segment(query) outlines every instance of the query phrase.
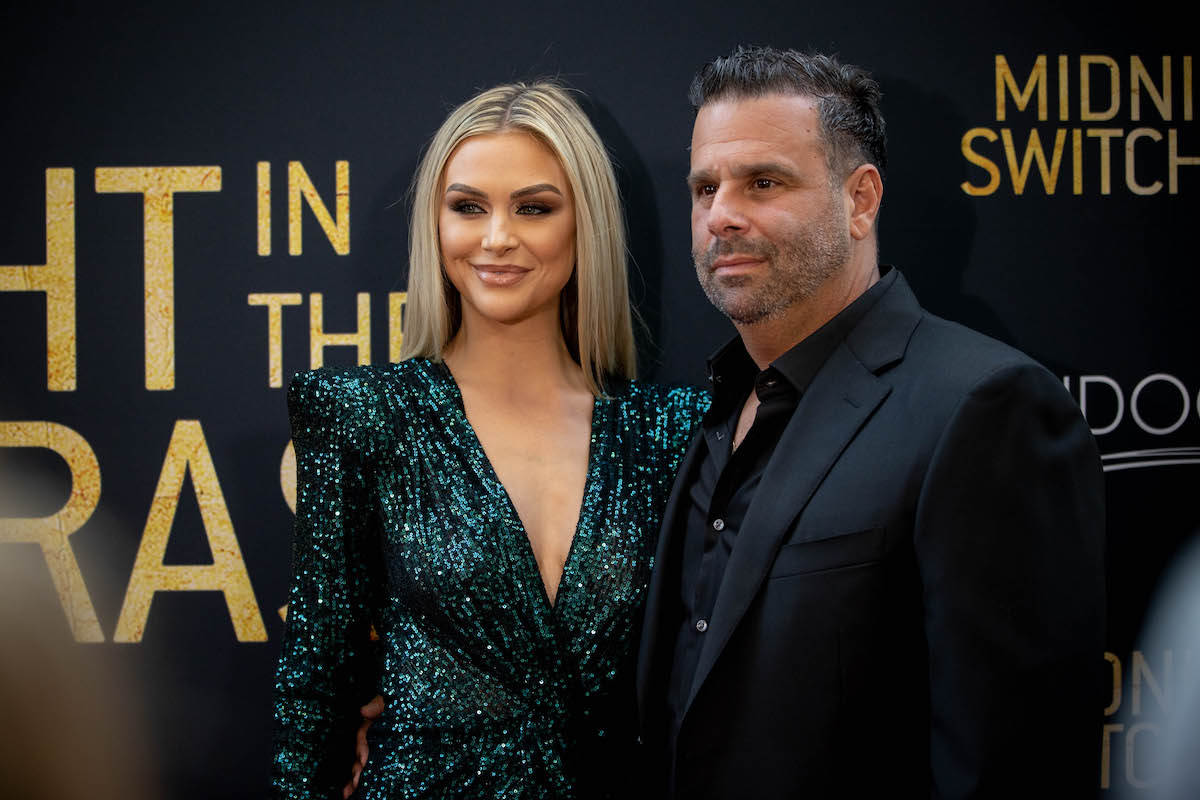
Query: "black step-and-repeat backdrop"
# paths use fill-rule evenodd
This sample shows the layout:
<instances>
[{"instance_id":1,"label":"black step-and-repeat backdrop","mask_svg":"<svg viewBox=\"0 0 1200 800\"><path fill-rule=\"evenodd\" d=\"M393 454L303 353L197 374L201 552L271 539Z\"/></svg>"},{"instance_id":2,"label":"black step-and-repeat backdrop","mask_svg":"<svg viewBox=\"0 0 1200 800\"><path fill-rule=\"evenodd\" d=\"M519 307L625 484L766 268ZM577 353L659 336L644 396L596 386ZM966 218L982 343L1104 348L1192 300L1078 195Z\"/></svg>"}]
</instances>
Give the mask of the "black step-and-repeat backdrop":
<instances>
[{"instance_id":1,"label":"black step-and-repeat backdrop","mask_svg":"<svg viewBox=\"0 0 1200 800\"><path fill-rule=\"evenodd\" d=\"M617 161L628 214L636 300L648 323L642 371L657 380L699 382L705 356L733 332L696 287L689 254L689 201L684 185L691 117L684 91L696 67L741 42L822 49L872 69L884 87L891 156L881 228L883 260L900 265L927 308L1018 346L1054 370L1082 406L1104 453L1109 507L1109 646L1110 696L1095 746L1104 752L1096 791L1144 792L1161 779L1162 733L1200 670L1184 637L1138 638L1160 576L1197 529L1196 480L1200 473L1200 376L1193 341L1200 278L1192 251L1200 192L1200 141L1194 30L1151 5L1058 10L1044 4L928 4L910 10L882 0L837 5L682 3L595 7L572 3L157 4L120 10L101 4L47 4L7 15L0 29L3 122L0 135L0 549L4 588L0 652L46 653L4 679L13 707L0 738L17 760L37 742L54 752L42 782L65 779L119 736L103 719L85 735L99 708L127 723L124 743L134 762L151 766L151 789L168 798L261 797L269 770L271 681L286 599L294 479L283 389L292 373L325 363L384 362L397 354L405 299L406 191L420 148L451 106L489 84L542 75L560 76L588 94L585 105Z\"/></svg>"}]
</instances>

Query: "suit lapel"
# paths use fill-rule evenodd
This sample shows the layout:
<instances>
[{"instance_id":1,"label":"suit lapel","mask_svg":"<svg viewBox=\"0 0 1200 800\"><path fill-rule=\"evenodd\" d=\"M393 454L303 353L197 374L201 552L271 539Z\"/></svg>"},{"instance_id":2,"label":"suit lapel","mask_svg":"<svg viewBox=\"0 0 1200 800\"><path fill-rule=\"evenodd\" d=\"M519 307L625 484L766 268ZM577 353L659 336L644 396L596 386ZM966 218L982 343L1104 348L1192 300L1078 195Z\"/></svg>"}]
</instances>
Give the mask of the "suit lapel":
<instances>
[{"instance_id":1,"label":"suit lapel","mask_svg":"<svg viewBox=\"0 0 1200 800\"><path fill-rule=\"evenodd\" d=\"M670 580L669 575L677 575L679 567L677 556L679 552L678 541L683 537L677 536L678 520L690 482L689 477L694 471L703 448L703 434L698 430L677 471L664 514L655 556L640 643L637 670L637 694L639 718L644 725L647 718L647 694L660 666L661 644L669 642L673 644L674 630L663 631L663 618L679 599L679 579Z\"/></svg>"},{"instance_id":2,"label":"suit lapel","mask_svg":"<svg viewBox=\"0 0 1200 800\"><path fill-rule=\"evenodd\" d=\"M688 708L752 601L772 565L784 535L839 456L891 389L862 364L844 342L835 350L802 397L767 466L745 518L738 539L725 570L694 677Z\"/></svg>"},{"instance_id":3,"label":"suit lapel","mask_svg":"<svg viewBox=\"0 0 1200 800\"><path fill-rule=\"evenodd\" d=\"M877 375L892 363L901 360L924 313L900 271L888 268L880 281L888 283L877 301L834 352L808 388L773 453L742 526L743 533L726 567L687 703L688 708L758 592L777 555L783 538L837 459L890 392L890 386ZM639 710L646 721L647 692L655 690L650 681L663 666L652 659L663 651L656 643L674 640L675 630L662 631L662 621L679 591L678 563L669 564L670 555L678 553L678 537L672 536L678 526L678 514L700 451L698 436L685 458L672 490L656 558L640 652L638 678Z\"/></svg>"}]
</instances>

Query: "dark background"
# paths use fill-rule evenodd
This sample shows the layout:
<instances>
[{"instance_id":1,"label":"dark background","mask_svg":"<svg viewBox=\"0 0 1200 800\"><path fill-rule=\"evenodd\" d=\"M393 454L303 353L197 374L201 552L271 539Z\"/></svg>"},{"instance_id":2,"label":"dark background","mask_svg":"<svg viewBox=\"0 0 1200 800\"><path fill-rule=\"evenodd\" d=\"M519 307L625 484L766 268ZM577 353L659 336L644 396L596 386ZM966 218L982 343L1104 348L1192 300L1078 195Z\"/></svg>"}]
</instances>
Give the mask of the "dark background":
<instances>
[{"instance_id":1,"label":"dark background","mask_svg":"<svg viewBox=\"0 0 1200 800\"><path fill-rule=\"evenodd\" d=\"M1024 195L1012 191L1001 146L978 141L1005 180L994 195L970 198L958 186L987 180L959 149L967 129L1011 127L1019 155L1032 129L1050 144L1056 128L1150 126L1164 135L1138 144L1137 178L1166 181L1166 129L1177 128L1181 155L1200 155L1196 123L1183 120L1181 58L1193 53L1193 30L1145 5L1119 14L1027 3L902 5L881 0L820 7L786 2L630 4L525 3L149 4L147 7L47 3L0 13L0 264L45 263L45 169L75 169L78 386L75 392L47 392L43 296L0 292L0 420L50 420L76 429L94 449L103 475L101 503L89 523L71 539L106 638L103 644L77 645L84 663L126 674L147 710L147 756L170 799L264 795L270 759L270 687L286 601L291 516L279 488L279 461L288 438L283 390L267 387L266 310L245 304L257 292L304 292L307 303L283 309L284 379L308 366L308 292L324 292L327 332L355 328L354 293L371 292L374 361L387 360L387 292L404 290L407 237L404 197L419 150L451 107L485 86L521 78L559 76L588 95L584 103L617 163L630 229L635 299L648 327L641 371L653 380L699 382L705 356L733 333L698 289L689 263L689 203L684 180L692 115L684 95L695 68L742 42L833 51L872 70L884 89L891 153L881 225L881 260L899 265L926 307L1028 351L1076 389L1079 375L1107 375L1123 387L1125 420L1099 441L1102 454L1200 445L1200 371L1194 357L1194 301L1200 285L1190 244L1200 194L1200 168L1183 166L1177 194L1137 197L1125 188L1122 138L1113 141L1111 195L1098 193L1098 143L1084 136L1084 194L1070 194L1070 154L1049 197L1034 166ZM222 594L167 591L155 596L144 638L137 644L110 642L173 426L177 419L200 419L270 639L265 643L237 643ZM1105 721L1128 727L1137 632L1159 574L1199 521L1193 502L1197 465L1181 462L1109 472L1110 651L1121 664L1124 703ZM221 192L175 195L176 385L173 391L146 391L143 376L141 196L95 193L94 169L111 166L221 166ZM334 161L350 162L351 253L337 256L308 209L304 209L304 255L287 255L287 161L301 161L332 213ZM0 517L52 515L70 492L70 474L53 453L0 447L0 480L25 488L5 493ZM1133 388L1150 374L1170 373L1187 386L1190 410L1182 427L1169 435L1152 435L1135 424L1129 406ZM1078 65L1082 54L1109 55L1121 65L1121 111L1109 122L1079 122ZM996 122L993 61L1005 54L1021 86L1038 54L1047 54L1050 119L1008 105L1008 122ZM1170 123L1144 98L1141 123L1129 119L1129 56L1140 55L1157 83L1163 55L1171 55L1175 117ZM1143 733L1127 759L1126 729L1110 729L1112 788L1137 789L1154 779L1155 730ZM184 482L166 563L211 562L190 479ZM40 552L31 545L0 545L0 559L21 559L30 575L30 603L58 603ZM273 204L272 256L257 256L256 162L271 161ZM1179 414L1181 400L1165 382L1145 388L1139 406L1146 423L1163 427ZM1197 669L1176 652L1170 672L1162 649L1144 653L1169 708L1171 686L1195 681ZM1056 55L1071 57L1071 119L1058 122ZM1102 427L1114 416L1113 400L1103 387L1090 390L1088 417ZM353 350L330 348L326 362L352 361Z\"/></svg>"}]
</instances>

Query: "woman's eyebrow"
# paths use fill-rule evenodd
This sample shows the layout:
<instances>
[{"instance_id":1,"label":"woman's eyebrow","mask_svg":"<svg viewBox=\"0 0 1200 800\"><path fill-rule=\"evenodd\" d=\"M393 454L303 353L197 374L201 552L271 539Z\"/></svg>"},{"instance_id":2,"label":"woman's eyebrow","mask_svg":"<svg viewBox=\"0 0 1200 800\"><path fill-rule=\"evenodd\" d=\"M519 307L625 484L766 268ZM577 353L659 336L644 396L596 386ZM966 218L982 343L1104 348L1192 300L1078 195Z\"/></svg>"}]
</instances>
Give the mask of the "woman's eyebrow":
<instances>
[{"instance_id":1,"label":"woman's eyebrow","mask_svg":"<svg viewBox=\"0 0 1200 800\"><path fill-rule=\"evenodd\" d=\"M546 191L562 196L562 192L558 188L551 184L547 183L542 183L529 186L512 192L510 196L512 200Z\"/></svg>"},{"instance_id":2,"label":"woman's eyebrow","mask_svg":"<svg viewBox=\"0 0 1200 800\"><path fill-rule=\"evenodd\" d=\"M445 191L447 195L452 192L457 192L471 196L481 198L486 198L487 194L481 190L470 185L459 183L455 183L448 186Z\"/></svg>"}]
</instances>

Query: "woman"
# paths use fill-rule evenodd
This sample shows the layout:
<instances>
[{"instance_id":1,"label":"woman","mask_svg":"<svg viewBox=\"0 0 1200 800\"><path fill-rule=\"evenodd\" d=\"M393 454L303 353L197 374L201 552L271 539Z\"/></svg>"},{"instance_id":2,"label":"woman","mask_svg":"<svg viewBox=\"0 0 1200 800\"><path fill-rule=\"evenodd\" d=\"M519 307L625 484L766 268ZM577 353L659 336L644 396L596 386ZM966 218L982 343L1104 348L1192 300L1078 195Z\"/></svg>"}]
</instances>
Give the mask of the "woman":
<instances>
[{"instance_id":1,"label":"woman","mask_svg":"<svg viewBox=\"0 0 1200 800\"><path fill-rule=\"evenodd\" d=\"M634 348L626 279L624 228L612 166L594 129L567 92L551 83L500 85L455 109L430 143L415 176L410 241L409 299L401 364L299 374L288 393L299 489L290 611L277 677L275 793L288 798L337 796L347 778L359 704L378 691L387 708L371 730L371 756L358 791L371 798L628 796L636 759L633 677L636 640L660 517L679 460L708 401L699 391L634 383ZM381 640L378 660L368 642L372 622Z\"/></svg>"}]
</instances>

